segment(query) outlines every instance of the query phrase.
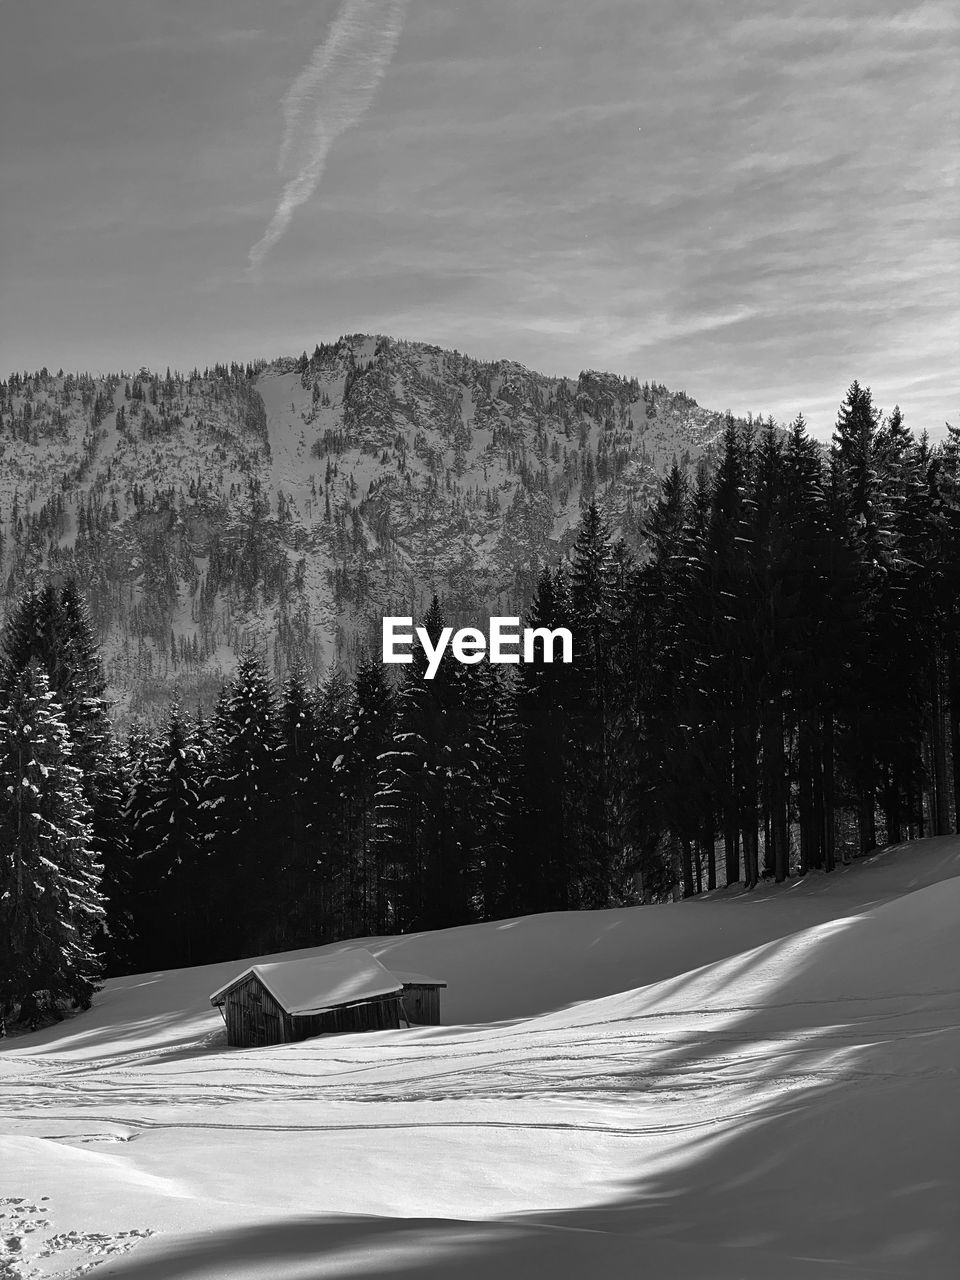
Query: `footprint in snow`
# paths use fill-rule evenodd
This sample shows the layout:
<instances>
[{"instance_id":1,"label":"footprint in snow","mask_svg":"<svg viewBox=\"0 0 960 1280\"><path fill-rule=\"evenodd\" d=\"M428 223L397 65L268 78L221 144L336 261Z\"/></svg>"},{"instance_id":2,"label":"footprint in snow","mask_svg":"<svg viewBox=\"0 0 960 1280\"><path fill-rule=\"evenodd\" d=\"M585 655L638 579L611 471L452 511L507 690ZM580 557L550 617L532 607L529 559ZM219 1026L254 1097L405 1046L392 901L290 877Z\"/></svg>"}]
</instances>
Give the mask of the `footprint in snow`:
<instances>
[{"instance_id":1,"label":"footprint in snow","mask_svg":"<svg viewBox=\"0 0 960 1280\"><path fill-rule=\"evenodd\" d=\"M108 1258L128 1253L141 1241L154 1233L148 1229L133 1229L111 1233L95 1232L63 1231L41 1238L34 1237L51 1226L50 1220L40 1216L48 1210L49 1197L42 1197L40 1206L19 1197L0 1197L0 1280L40 1280L44 1278L64 1280L88 1274ZM51 1271L46 1267L39 1269L33 1264L51 1258L57 1258L68 1264L68 1270Z\"/></svg>"}]
</instances>

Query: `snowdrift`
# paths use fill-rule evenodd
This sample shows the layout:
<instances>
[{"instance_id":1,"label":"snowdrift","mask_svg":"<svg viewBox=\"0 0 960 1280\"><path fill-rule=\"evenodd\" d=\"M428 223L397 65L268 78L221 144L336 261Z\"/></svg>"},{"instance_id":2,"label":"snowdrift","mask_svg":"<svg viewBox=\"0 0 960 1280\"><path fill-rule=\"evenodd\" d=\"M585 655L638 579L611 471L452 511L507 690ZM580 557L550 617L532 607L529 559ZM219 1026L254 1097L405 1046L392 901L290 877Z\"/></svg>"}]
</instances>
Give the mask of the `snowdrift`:
<instances>
[{"instance_id":1,"label":"snowdrift","mask_svg":"<svg viewBox=\"0 0 960 1280\"><path fill-rule=\"evenodd\" d=\"M105 1277L252 1277L520 1276L953 1276L960 1256L956 1208L960 1186L960 990L960 839L950 837L901 846L827 875L744 895L731 890L666 907L538 916L434 933L317 948L324 955L362 944L391 968L429 971L448 982L442 1027L329 1037L270 1049L227 1050L208 993L256 958L112 981L87 1015L10 1044L0 1058L0 1236L25 1276L81 1274L93 1265Z\"/></svg>"}]
</instances>

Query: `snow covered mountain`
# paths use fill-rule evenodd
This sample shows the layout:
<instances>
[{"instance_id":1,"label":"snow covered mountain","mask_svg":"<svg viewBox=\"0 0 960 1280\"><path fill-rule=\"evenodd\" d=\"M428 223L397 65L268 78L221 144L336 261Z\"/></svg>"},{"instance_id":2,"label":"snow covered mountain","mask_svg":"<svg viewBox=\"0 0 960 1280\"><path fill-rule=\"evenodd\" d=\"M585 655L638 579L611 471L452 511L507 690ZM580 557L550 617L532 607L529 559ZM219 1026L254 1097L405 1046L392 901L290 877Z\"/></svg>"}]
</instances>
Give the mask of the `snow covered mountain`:
<instances>
[{"instance_id":1,"label":"snow covered mountain","mask_svg":"<svg viewBox=\"0 0 960 1280\"><path fill-rule=\"evenodd\" d=\"M452 622L523 610L541 565L558 560L570 545L583 499L596 498L616 532L635 543L643 513L674 458L686 470L711 461L724 418L665 388L600 373L582 373L578 380L545 377L511 362L481 363L453 351L380 337L351 336L296 359L177 375L15 375L0 387L0 525L7 602L39 566L77 575L85 589L104 649L108 679L121 714L166 701L174 683L186 699L208 702L244 647L258 647L278 676L300 662L314 675L337 661L349 667L360 649L376 645L383 613L423 613L437 591Z\"/></svg>"},{"instance_id":2,"label":"snow covered mountain","mask_svg":"<svg viewBox=\"0 0 960 1280\"><path fill-rule=\"evenodd\" d=\"M957 1134L960 1121L956 916L960 901L960 837L949 836L892 847L834 872L745 892L726 890L672 905L537 915L424 933L341 942L295 954L327 956L361 945L394 969L425 971L445 980L441 1026L320 1037L295 1044L231 1051L209 994L259 958L111 979L85 1014L0 1044L0 1275L34 1277L95 1274L132 1280L374 1280L388 1276L514 1280L652 1276L697 1280L953 1277L959 1248Z\"/></svg>"}]
</instances>

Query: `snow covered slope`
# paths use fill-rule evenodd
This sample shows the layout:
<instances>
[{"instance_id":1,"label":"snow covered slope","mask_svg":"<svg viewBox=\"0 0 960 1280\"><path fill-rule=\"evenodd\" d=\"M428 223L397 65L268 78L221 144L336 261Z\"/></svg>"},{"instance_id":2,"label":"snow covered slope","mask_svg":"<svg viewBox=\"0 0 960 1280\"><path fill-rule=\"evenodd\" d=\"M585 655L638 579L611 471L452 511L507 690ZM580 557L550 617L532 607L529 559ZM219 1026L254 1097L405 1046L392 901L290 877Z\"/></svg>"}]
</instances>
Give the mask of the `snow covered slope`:
<instances>
[{"instance_id":1,"label":"snow covered slope","mask_svg":"<svg viewBox=\"0 0 960 1280\"><path fill-rule=\"evenodd\" d=\"M45 371L0 383L0 563L11 600L38 565L78 576L102 638L110 687L122 710L140 711L167 700L175 684L186 702L210 702L241 648L259 648L280 675L299 662L315 674L339 660L349 667L359 649L377 641L383 613L424 613L434 592L444 597L451 621L464 623L525 607L540 566L556 561L570 544L583 499L596 498L616 531L635 540L640 518L674 459L687 471L712 458L723 420L680 393L607 374L583 373L577 380L545 377L511 362L484 363L422 344L355 335L296 359L166 376L149 373L88 377Z\"/></svg>"},{"instance_id":2,"label":"snow covered slope","mask_svg":"<svg viewBox=\"0 0 960 1280\"><path fill-rule=\"evenodd\" d=\"M828 876L659 907L539 916L399 938L356 940L392 967L426 970L447 981L441 1027L330 1037L271 1049L228 1050L208 993L252 960L112 980L86 1015L10 1044L0 1056L0 1196L9 1276L81 1275L140 1278L499 1277L919 1277L953 1276L959 1254L960 1002L960 838L949 837L903 845Z\"/></svg>"}]
</instances>

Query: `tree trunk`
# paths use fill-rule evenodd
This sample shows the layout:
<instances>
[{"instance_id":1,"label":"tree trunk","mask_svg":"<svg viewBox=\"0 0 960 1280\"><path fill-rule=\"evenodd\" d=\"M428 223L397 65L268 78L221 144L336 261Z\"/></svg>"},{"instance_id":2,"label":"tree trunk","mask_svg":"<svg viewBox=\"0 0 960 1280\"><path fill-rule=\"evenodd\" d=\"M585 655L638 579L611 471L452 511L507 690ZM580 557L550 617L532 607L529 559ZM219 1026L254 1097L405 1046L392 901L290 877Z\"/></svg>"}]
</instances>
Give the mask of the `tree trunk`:
<instances>
[{"instance_id":1,"label":"tree trunk","mask_svg":"<svg viewBox=\"0 0 960 1280\"><path fill-rule=\"evenodd\" d=\"M733 746L732 741L726 763L727 776L723 799L723 809L726 885L737 883L740 879L740 859L738 814L737 809Z\"/></svg>"},{"instance_id":2,"label":"tree trunk","mask_svg":"<svg viewBox=\"0 0 960 1280\"><path fill-rule=\"evenodd\" d=\"M693 877L692 848L690 839L683 835L680 839L682 881L684 899L692 897L694 892Z\"/></svg>"},{"instance_id":3,"label":"tree trunk","mask_svg":"<svg viewBox=\"0 0 960 1280\"><path fill-rule=\"evenodd\" d=\"M731 822L731 815L725 815L724 834L725 856L725 879L727 884L737 883L740 879L740 862L739 831L735 824L735 814Z\"/></svg>"},{"instance_id":4,"label":"tree trunk","mask_svg":"<svg viewBox=\"0 0 960 1280\"><path fill-rule=\"evenodd\" d=\"M930 678L930 731L932 799L931 814L934 835L945 835L949 829L949 806L947 784L946 740L944 730L941 643L935 641L932 654Z\"/></svg>"},{"instance_id":5,"label":"tree trunk","mask_svg":"<svg viewBox=\"0 0 960 1280\"><path fill-rule=\"evenodd\" d=\"M813 834L813 855L811 866L817 869L827 869L827 841L826 837L827 825L825 795L825 752L823 734L818 731L817 740L812 750Z\"/></svg>"},{"instance_id":6,"label":"tree trunk","mask_svg":"<svg viewBox=\"0 0 960 1280\"><path fill-rule=\"evenodd\" d=\"M884 820L886 839L887 845L894 845L900 843L902 837L899 784L894 770L890 765L885 765L883 771L883 798Z\"/></svg>"},{"instance_id":7,"label":"tree trunk","mask_svg":"<svg viewBox=\"0 0 960 1280\"><path fill-rule=\"evenodd\" d=\"M923 840L925 832L924 792L922 784L918 787L917 806L917 822L918 838ZM924 755L927 755L926 749L924 746Z\"/></svg>"},{"instance_id":8,"label":"tree trunk","mask_svg":"<svg viewBox=\"0 0 960 1280\"><path fill-rule=\"evenodd\" d=\"M709 892L716 888L716 864L715 835L712 815L707 815L703 821L702 847L707 859L707 888Z\"/></svg>"},{"instance_id":9,"label":"tree trunk","mask_svg":"<svg viewBox=\"0 0 960 1280\"><path fill-rule=\"evenodd\" d=\"M774 874L776 882L782 882L786 878L788 869L788 824L787 813L788 791L784 755L783 712L779 695L769 701L766 710L764 729L764 745L763 754L769 817L767 832L768 847L765 851L765 868Z\"/></svg>"},{"instance_id":10,"label":"tree trunk","mask_svg":"<svg viewBox=\"0 0 960 1280\"><path fill-rule=\"evenodd\" d=\"M819 847L817 836L817 821L814 791L812 733L808 715L803 715L798 726L797 764L798 770L798 821L800 841L800 858L801 872L805 873L817 865L817 855Z\"/></svg>"},{"instance_id":11,"label":"tree trunk","mask_svg":"<svg viewBox=\"0 0 960 1280\"><path fill-rule=\"evenodd\" d=\"M755 726L747 722L737 732L736 766L738 805L744 857L744 885L748 889L755 887L759 879L758 803L760 783L756 750L756 739Z\"/></svg>"},{"instance_id":12,"label":"tree trunk","mask_svg":"<svg viewBox=\"0 0 960 1280\"><path fill-rule=\"evenodd\" d=\"M868 788L859 796L857 809L860 852L862 856L868 854L877 848L875 808L876 804L876 798L873 788Z\"/></svg>"},{"instance_id":13,"label":"tree trunk","mask_svg":"<svg viewBox=\"0 0 960 1280\"><path fill-rule=\"evenodd\" d=\"M747 889L755 888L759 880L759 844L757 823L754 817L753 821L748 820L742 831L744 855L744 884Z\"/></svg>"},{"instance_id":14,"label":"tree trunk","mask_svg":"<svg viewBox=\"0 0 960 1280\"><path fill-rule=\"evenodd\" d=\"M949 672L949 710L954 816L954 830L960 833L960 655L957 650L957 637L952 635L949 638L950 649Z\"/></svg>"},{"instance_id":15,"label":"tree trunk","mask_svg":"<svg viewBox=\"0 0 960 1280\"><path fill-rule=\"evenodd\" d=\"M832 711L826 711L823 717L822 748L821 760L822 764L822 837L823 865L827 871L832 871L835 864L835 793L834 770L834 724Z\"/></svg>"}]
</instances>

